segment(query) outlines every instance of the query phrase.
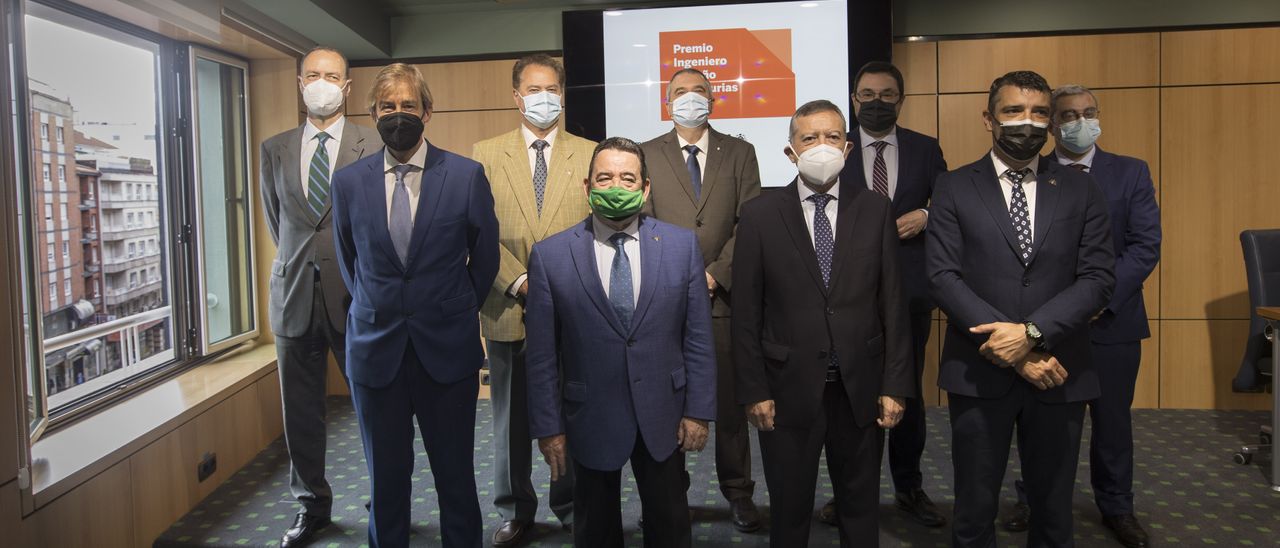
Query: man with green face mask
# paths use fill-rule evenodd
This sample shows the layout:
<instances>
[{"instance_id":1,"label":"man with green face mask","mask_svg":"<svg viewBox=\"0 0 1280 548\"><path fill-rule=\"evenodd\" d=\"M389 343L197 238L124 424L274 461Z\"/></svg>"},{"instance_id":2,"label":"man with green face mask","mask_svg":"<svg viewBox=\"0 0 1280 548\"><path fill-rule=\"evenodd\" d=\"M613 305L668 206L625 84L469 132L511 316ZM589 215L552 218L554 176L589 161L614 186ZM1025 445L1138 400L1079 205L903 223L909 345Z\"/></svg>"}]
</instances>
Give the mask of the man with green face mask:
<instances>
[{"instance_id":1,"label":"man with green face mask","mask_svg":"<svg viewBox=\"0 0 1280 548\"><path fill-rule=\"evenodd\" d=\"M575 478L573 498L574 543L578 546L623 546L620 493L621 467L630 462L646 517L643 528L646 546L690 547L691 529L683 481L685 452L703 449L716 408L716 367L702 255L694 232L640 214L650 188L641 147L633 141L614 137L601 142L594 151L583 190L593 214L579 224L534 245L530 259L526 312L529 424L556 482L572 465Z\"/></svg>"}]
</instances>

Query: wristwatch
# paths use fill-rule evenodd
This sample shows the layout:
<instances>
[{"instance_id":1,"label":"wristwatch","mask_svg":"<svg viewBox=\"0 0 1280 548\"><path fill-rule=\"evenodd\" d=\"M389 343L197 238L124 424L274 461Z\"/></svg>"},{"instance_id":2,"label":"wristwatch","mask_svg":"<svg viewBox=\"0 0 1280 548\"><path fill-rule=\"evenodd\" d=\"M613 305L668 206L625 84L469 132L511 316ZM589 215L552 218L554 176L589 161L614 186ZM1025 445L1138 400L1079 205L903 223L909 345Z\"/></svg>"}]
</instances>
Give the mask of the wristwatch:
<instances>
[{"instance_id":1,"label":"wristwatch","mask_svg":"<svg viewBox=\"0 0 1280 548\"><path fill-rule=\"evenodd\" d=\"M1043 336L1041 332L1034 322L1029 321L1024 323L1026 331L1026 337L1032 342L1034 350L1044 350L1044 343Z\"/></svg>"}]
</instances>

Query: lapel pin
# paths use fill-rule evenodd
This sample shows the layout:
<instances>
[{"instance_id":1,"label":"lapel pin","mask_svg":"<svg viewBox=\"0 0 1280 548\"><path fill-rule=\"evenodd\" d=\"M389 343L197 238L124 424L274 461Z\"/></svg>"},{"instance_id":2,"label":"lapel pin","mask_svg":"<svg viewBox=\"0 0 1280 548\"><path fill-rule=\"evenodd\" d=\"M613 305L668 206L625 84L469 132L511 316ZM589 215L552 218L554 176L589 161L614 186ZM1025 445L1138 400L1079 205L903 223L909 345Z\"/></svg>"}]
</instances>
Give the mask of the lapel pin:
<instances>
[{"instance_id":1,"label":"lapel pin","mask_svg":"<svg viewBox=\"0 0 1280 548\"><path fill-rule=\"evenodd\" d=\"M651 238L655 241L660 241L660 236L659 236L656 235Z\"/></svg>"},{"instance_id":2,"label":"lapel pin","mask_svg":"<svg viewBox=\"0 0 1280 548\"><path fill-rule=\"evenodd\" d=\"M1047 182L1052 186L1056 186L1057 184L1056 178L1052 178Z\"/></svg>"}]
</instances>

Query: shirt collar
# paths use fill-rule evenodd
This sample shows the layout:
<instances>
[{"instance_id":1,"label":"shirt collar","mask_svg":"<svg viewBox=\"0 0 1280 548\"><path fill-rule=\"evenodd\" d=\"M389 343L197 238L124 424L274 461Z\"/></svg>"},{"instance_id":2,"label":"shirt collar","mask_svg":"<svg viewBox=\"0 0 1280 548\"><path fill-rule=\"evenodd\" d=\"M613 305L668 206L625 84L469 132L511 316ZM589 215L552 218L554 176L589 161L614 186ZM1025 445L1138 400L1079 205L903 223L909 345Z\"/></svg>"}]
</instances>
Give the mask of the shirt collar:
<instances>
[{"instance_id":1,"label":"shirt collar","mask_svg":"<svg viewBox=\"0 0 1280 548\"><path fill-rule=\"evenodd\" d=\"M1003 176L1004 172L1010 169L1010 167L1002 161L996 153L992 149L989 153L990 158L992 159L997 177L999 179ZM1030 169L1033 176L1038 172L1039 155L1037 154L1024 169Z\"/></svg>"},{"instance_id":2,"label":"shirt collar","mask_svg":"<svg viewBox=\"0 0 1280 548\"><path fill-rule=\"evenodd\" d=\"M816 193L805 184L798 176L796 180L800 200L803 204L808 198ZM836 181L826 193L831 196L833 200L839 201L840 184L838 177Z\"/></svg>"},{"instance_id":3,"label":"shirt collar","mask_svg":"<svg viewBox=\"0 0 1280 548\"><path fill-rule=\"evenodd\" d=\"M619 231L605 224L594 214L592 214L593 229L596 241L604 243L608 243L611 236ZM637 241L639 240L639 222L641 216L637 216L621 231Z\"/></svg>"},{"instance_id":4,"label":"shirt collar","mask_svg":"<svg viewBox=\"0 0 1280 548\"><path fill-rule=\"evenodd\" d=\"M694 143L690 143L677 133L678 143L681 149L691 144L697 145L700 151L705 155L709 146L709 136L711 129L709 125L703 132L698 141Z\"/></svg>"},{"instance_id":5,"label":"shirt collar","mask_svg":"<svg viewBox=\"0 0 1280 548\"><path fill-rule=\"evenodd\" d=\"M860 136L860 142L863 148L870 147L875 141L883 141L894 147L899 147L896 132L896 124L885 137L881 138L874 137L869 134L860 125L858 129Z\"/></svg>"},{"instance_id":6,"label":"shirt collar","mask_svg":"<svg viewBox=\"0 0 1280 548\"><path fill-rule=\"evenodd\" d=\"M521 133L527 149L532 148L534 141L538 140L538 137L533 134L531 130L523 124L520 125ZM558 133L558 127L553 127L551 131L542 139L548 143L548 147L554 147L556 137Z\"/></svg>"},{"instance_id":7,"label":"shirt collar","mask_svg":"<svg viewBox=\"0 0 1280 548\"><path fill-rule=\"evenodd\" d=\"M1054 156L1061 165L1068 166L1072 164L1083 164L1088 170L1092 170L1092 164L1097 150L1097 146L1091 146L1089 151L1079 160L1073 160L1064 156L1055 148Z\"/></svg>"},{"instance_id":8,"label":"shirt collar","mask_svg":"<svg viewBox=\"0 0 1280 548\"><path fill-rule=\"evenodd\" d=\"M333 139L340 142L343 130L345 126L345 116L339 116L324 132L328 134ZM304 144L313 139L321 130L316 127L309 117L304 124L302 138Z\"/></svg>"},{"instance_id":9,"label":"shirt collar","mask_svg":"<svg viewBox=\"0 0 1280 548\"><path fill-rule=\"evenodd\" d=\"M406 164L416 167L420 171L425 170L425 161L429 144L425 140L419 148ZM399 163L389 150L384 148L384 173L392 171Z\"/></svg>"}]
</instances>

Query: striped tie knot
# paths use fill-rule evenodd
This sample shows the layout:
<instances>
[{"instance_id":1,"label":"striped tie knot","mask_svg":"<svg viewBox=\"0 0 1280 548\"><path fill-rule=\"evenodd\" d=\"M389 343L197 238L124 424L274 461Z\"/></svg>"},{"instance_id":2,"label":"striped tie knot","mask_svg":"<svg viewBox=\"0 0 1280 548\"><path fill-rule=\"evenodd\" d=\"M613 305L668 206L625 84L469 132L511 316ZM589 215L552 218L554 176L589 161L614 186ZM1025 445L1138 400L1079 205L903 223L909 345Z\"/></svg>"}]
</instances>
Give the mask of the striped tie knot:
<instances>
[{"instance_id":1,"label":"striped tie knot","mask_svg":"<svg viewBox=\"0 0 1280 548\"><path fill-rule=\"evenodd\" d=\"M876 149L878 154L883 152L883 150L890 144L886 141L875 141L870 144Z\"/></svg>"},{"instance_id":2,"label":"striped tie knot","mask_svg":"<svg viewBox=\"0 0 1280 548\"><path fill-rule=\"evenodd\" d=\"M330 135L323 131L316 133L315 138L319 140L320 146L324 146L328 140L332 138Z\"/></svg>"}]
</instances>

